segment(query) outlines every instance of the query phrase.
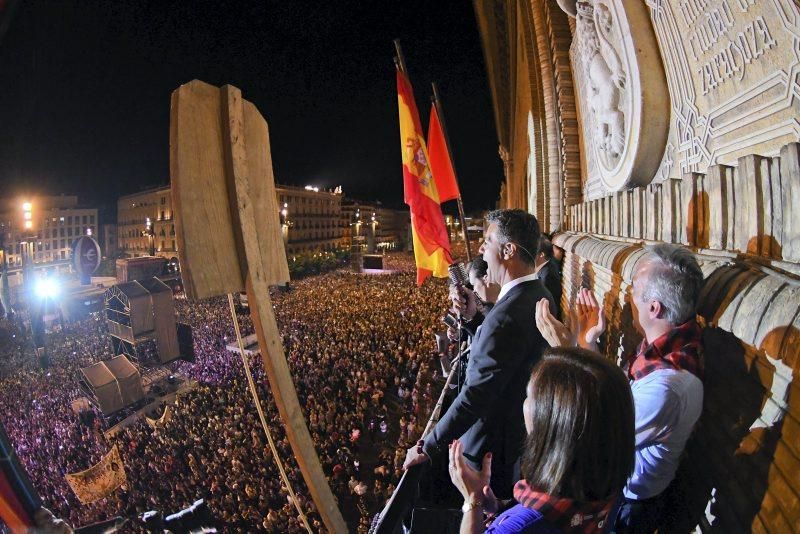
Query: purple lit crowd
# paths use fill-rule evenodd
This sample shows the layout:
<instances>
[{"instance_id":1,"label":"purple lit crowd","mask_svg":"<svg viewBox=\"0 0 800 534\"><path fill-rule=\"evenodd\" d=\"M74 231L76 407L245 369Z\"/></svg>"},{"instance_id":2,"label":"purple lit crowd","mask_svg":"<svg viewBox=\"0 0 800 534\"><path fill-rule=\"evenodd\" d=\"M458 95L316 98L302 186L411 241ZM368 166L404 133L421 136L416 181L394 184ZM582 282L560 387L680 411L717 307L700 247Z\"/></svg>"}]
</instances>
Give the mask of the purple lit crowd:
<instances>
[{"instance_id":1,"label":"purple lit crowd","mask_svg":"<svg viewBox=\"0 0 800 534\"><path fill-rule=\"evenodd\" d=\"M303 532L304 528L280 478L249 391L240 356L225 349L235 339L227 298L216 298L194 303L178 296L175 307L180 320L191 324L197 360L172 364L172 371L195 385L176 399L171 420L155 431L142 418L109 438L100 414L79 417L70 404L83 395L77 384L80 368L111 354L104 321L98 314L48 335L53 366L40 371L21 331L0 320L0 415L12 442L45 506L76 527L118 515L133 518L148 510L177 511L204 497L215 520L235 531ZM390 495L398 478L406 447L419 437L438 392L434 332L440 329L439 318L447 306L446 283L434 279L418 289L412 272L373 276L336 272L295 282L291 291L276 291L272 297L286 355L320 460L351 530L365 531L369 520ZM83 470L97 462L114 445L118 445L124 461L128 484L107 498L89 505L81 504L67 484L63 474ZM323 530L286 439L263 372L259 356L249 358L272 433L300 505L314 531ZM239 321L243 336L254 332L247 311L240 308ZM398 265L414 264L404 259L394 259Z\"/></svg>"}]
</instances>

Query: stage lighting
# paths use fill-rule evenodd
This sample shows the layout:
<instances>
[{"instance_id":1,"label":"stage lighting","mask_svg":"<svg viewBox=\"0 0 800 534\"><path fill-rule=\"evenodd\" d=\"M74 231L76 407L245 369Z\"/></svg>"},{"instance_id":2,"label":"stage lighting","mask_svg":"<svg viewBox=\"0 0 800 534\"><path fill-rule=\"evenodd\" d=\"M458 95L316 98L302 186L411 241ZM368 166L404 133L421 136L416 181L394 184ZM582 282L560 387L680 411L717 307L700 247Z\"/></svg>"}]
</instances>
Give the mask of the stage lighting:
<instances>
[{"instance_id":1,"label":"stage lighting","mask_svg":"<svg viewBox=\"0 0 800 534\"><path fill-rule=\"evenodd\" d=\"M35 293L38 298L56 298L60 293L60 287L56 280L52 278L45 278L38 281L35 287Z\"/></svg>"}]
</instances>

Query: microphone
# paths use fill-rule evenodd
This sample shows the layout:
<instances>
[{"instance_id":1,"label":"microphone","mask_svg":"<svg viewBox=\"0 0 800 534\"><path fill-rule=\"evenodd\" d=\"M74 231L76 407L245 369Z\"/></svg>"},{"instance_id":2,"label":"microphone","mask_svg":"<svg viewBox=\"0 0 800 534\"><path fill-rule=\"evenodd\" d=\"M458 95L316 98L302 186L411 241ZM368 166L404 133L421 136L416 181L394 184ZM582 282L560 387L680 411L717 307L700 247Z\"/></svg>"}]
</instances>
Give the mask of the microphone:
<instances>
[{"instance_id":1,"label":"microphone","mask_svg":"<svg viewBox=\"0 0 800 534\"><path fill-rule=\"evenodd\" d=\"M463 262L457 262L448 266L448 272L451 283L457 288L464 287L469 287L468 274Z\"/></svg>"},{"instance_id":2,"label":"microphone","mask_svg":"<svg viewBox=\"0 0 800 534\"><path fill-rule=\"evenodd\" d=\"M447 267L450 280L459 293L463 294L462 290L471 290L471 286L469 285L467 272L463 262L456 262ZM458 313L458 321L460 327L462 319L460 313Z\"/></svg>"}]
</instances>

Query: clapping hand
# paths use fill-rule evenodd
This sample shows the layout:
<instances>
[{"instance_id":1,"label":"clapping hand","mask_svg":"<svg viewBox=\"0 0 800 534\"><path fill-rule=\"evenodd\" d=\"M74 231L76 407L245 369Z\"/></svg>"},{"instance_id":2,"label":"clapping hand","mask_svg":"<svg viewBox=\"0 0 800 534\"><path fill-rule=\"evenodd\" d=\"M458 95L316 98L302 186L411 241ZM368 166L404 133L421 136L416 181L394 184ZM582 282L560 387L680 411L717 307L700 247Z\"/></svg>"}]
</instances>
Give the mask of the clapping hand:
<instances>
[{"instance_id":1,"label":"clapping hand","mask_svg":"<svg viewBox=\"0 0 800 534\"><path fill-rule=\"evenodd\" d=\"M499 507L498 501L490 487L491 471L491 453L487 453L483 458L482 469L478 471L471 467L466 461L463 455L463 444L457 438L449 447L449 472L452 482L466 500L477 499L483 503L483 509L490 513L496 513Z\"/></svg>"},{"instance_id":2,"label":"clapping hand","mask_svg":"<svg viewBox=\"0 0 800 534\"><path fill-rule=\"evenodd\" d=\"M569 328L555 318L550 311L549 306L549 302L545 297L536 303L535 318L536 325L542 335L551 347L569 347L575 345L575 336ZM570 309L570 315L572 318L575 314L574 310ZM573 319L574 324L577 319Z\"/></svg>"},{"instance_id":3,"label":"clapping hand","mask_svg":"<svg viewBox=\"0 0 800 534\"><path fill-rule=\"evenodd\" d=\"M592 291L586 288L581 288L576 299L577 316L578 332L579 332L578 341L583 348L596 349L596 343L600 336L604 332L606 325L605 318L595 297Z\"/></svg>"},{"instance_id":4,"label":"clapping hand","mask_svg":"<svg viewBox=\"0 0 800 534\"><path fill-rule=\"evenodd\" d=\"M576 341L581 347L597 351L596 342L605 329L606 323L599 305L593 293L588 288L581 288L576 299L575 306L569 309L569 324L577 333L556 319L549 310L549 303L547 299L541 299L536 305L535 319L537 327L550 346L555 347L564 347L575 346Z\"/></svg>"}]
</instances>

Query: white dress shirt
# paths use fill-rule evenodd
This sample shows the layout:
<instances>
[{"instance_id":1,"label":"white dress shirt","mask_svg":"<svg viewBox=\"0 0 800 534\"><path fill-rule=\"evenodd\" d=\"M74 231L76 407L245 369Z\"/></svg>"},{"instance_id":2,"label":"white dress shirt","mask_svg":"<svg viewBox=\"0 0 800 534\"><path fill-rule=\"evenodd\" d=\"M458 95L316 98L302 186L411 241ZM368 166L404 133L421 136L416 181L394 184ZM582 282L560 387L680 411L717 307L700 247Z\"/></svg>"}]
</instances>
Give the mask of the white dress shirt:
<instances>
[{"instance_id":1,"label":"white dress shirt","mask_svg":"<svg viewBox=\"0 0 800 534\"><path fill-rule=\"evenodd\" d=\"M703 383L693 374L685 370L659 369L638 380L631 381L631 388L635 409L635 463L634 470L624 490L625 498L641 500L657 496L665 490L674 477L687 441L701 413L703 404Z\"/></svg>"},{"instance_id":2,"label":"white dress shirt","mask_svg":"<svg viewBox=\"0 0 800 534\"><path fill-rule=\"evenodd\" d=\"M508 282L502 286L497 298L497 303L514 287L518 285L527 281L539 279L537 273L533 273L512 280Z\"/></svg>"}]
</instances>

